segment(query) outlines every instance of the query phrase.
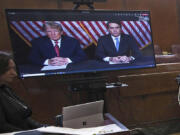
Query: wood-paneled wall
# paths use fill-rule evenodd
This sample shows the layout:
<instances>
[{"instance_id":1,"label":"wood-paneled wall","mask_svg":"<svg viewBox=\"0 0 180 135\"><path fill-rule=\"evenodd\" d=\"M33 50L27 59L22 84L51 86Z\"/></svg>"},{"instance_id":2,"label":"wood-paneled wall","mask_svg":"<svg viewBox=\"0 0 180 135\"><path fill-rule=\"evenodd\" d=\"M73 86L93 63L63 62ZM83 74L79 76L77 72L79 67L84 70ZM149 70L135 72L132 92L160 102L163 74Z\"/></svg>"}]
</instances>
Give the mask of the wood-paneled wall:
<instances>
[{"instance_id":1,"label":"wood-paneled wall","mask_svg":"<svg viewBox=\"0 0 180 135\"><path fill-rule=\"evenodd\" d=\"M170 65L160 65L156 68L152 69L136 70L132 70L104 73L108 75L110 80L121 81L128 84L130 86L122 88L108 89L105 94L107 111L111 113L121 121L128 125L139 124L149 122L153 122L162 120L166 120L174 118L180 118L180 112L176 97L178 87L175 78L180 72L180 64ZM15 80L12 85L17 93L22 97L32 106L33 112L33 117L41 122L53 124L54 122L54 116L60 113L63 106L75 104L81 102L80 99L85 102L88 97L88 92L75 93L68 90L68 85L55 82L62 77L58 77L56 78L48 78L44 80L46 78L30 78L22 80ZM179 28L180 24L180 4L179 0L106 0L105 4L100 2L94 4L95 9L122 10L151 10L151 18L154 44L160 45L163 50L170 51L170 46L173 44L180 44L180 32ZM45 9L72 9L74 5L72 3L59 0L0 0L0 50L11 50L10 42L5 17L4 9L9 8L22 8ZM87 6L83 6L79 9L87 9ZM147 76L143 74L147 72Z\"/></svg>"},{"instance_id":2,"label":"wood-paneled wall","mask_svg":"<svg viewBox=\"0 0 180 135\"><path fill-rule=\"evenodd\" d=\"M106 99L108 111L120 120L128 125L138 124L142 124L161 121L179 118L180 114L180 109L177 98L178 92L178 86L176 78L180 72L179 67L180 69L180 64L168 64L164 65L158 64L155 69L147 70L146 69L138 71L133 71L126 75L121 75L118 77L120 82L125 83L129 86L110 90L107 90L107 97ZM117 107L119 111L115 111ZM111 107L113 103L113 107Z\"/></svg>"},{"instance_id":3,"label":"wood-paneled wall","mask_svg":"<svg viewBox=\"0 0 180 135\"><path fill-rule=\"evenodd\" d=\"M159 44L162 48L162 49L166 51L170 51L170 46L173 44L180 44L179 36L180 36L179 26L180 24L179 20L180 16L179 10L180 4L179 0L145 0L147 1L141 0L106 0L106 2L100 2L94 3L95 10L96 9L121 10L150 10L151 12L151 18L153 34L153 38L154 44ZM4 9L9 8L23 8L44 9L71 9L75 6L70 2L65 2L65 0L32 0L28 1L24 0L1 0L0 3L0 26L1 24L0 33L0 39L1 49L11 49L10 44L7 27L5 18ZM88 9L88 7L84 5L79 8L82 9Z\"/></svg>"},{"instance_id":4,"label":"wood-paneled wall","mask_svg":"<svg viewBox=\"0 0 180 135\"><path fill-rule=\"evenodd\" d=\"M148 69L133 70L129 70L125 73L124 71L114 72L108 72L103 75L108 76L108 82L117 81L129 85L126 87L119 87L106 90L104 97L105 101L105 107L106 111L110 113L123 123L128 126L137 126L142 124L146 124L154 122L166 121L172 119L180 119L180 108L178 102L178 86L176 78L180 73L180 63L174 63L170 64L165 64L167 65L158 64L156 68ZM16 80L12 85L20 96L24 98L26 102L32 106L33 112L33 117L37 120L44 123L52 124L56 123L54 117L62 112L62 107L82 103L88 102L89 101L90 92L86 90L82 91L70 91L66 83L61 82L61 77L57 76L55 77L51 77L41 78L29 78L22 80Z\"/></svg>"}]
</instances>

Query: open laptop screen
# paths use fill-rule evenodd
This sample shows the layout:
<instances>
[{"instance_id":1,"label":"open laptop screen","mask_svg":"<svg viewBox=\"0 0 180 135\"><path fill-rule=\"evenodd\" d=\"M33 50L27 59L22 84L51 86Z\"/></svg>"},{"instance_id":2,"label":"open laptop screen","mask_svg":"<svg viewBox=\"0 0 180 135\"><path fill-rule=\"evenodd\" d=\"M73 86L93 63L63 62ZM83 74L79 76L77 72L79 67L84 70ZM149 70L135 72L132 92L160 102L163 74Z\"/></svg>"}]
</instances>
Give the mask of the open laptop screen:
<instances>
[{"instance_id":1,"label":"open laptop screen","mask_svg":"<svg viewBox=\"0 0 180 135\"><path fill-rule=\"evenodd\" d=\"M92 127L99 126L103 125L104 121L103 115L103 111L104 101L102 100L98 101L82 104L72 106L64 107L63 108L63 113L62 111L63 117L63 127L78 128Z\"/></svg>"}]
</instances>

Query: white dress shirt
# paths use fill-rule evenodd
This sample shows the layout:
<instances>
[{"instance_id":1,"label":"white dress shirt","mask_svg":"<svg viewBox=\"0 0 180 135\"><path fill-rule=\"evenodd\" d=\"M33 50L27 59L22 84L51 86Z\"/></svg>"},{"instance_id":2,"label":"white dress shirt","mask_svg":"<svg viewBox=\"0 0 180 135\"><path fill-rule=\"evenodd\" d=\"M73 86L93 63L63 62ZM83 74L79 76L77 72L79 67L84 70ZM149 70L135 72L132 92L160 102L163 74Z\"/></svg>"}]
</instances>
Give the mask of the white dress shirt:
<instances>
[{"instance_id":1,"label":"white dress shirt","mask_svg":"<svg viewBox=\"0 0 180 135\"><path fill-rule=\"evenodd\" d=\"M58 44L57 44L60 49L61 45L61 39L59 39L58 42ZM50 59L46 59L44 63L44 65L48 65L48 60ZM52 43L55 48L55 46L56 44L54 40L51 40ZM68 57L68 63L72 63L72 62ZM47 51L47 53L48 53L48 52Z\"/></svg>"},{"instance_id":2,"label":"white dress shirt","mask_svg":"<svg viewBox=\"0 0 180 135\"><path fill-rule=\"evenodd\" d=\"M120 39L119 40L119 44L120 42L120 40L121 36L115 37L111 35L111 37L114 43L115 49L116 47L116 38ZM103 60L109 62L110 57L106 57L104 58L103 59Z\"/></svg>"}]
</instances>

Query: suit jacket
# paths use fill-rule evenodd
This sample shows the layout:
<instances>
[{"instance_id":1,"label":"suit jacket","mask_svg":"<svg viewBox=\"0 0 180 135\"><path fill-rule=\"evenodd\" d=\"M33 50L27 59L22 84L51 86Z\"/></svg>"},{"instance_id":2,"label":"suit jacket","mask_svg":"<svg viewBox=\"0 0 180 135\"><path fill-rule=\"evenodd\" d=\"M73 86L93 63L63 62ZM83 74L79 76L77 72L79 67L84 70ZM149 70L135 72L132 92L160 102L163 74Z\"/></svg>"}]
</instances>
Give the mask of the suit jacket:
<instances>
[{"instance_id":1,"label":"suit jacket","mask_svg":"<svg viewBox=\"0 0 180 135\"><path fill-rule=\"evenodd\" d=\"M57 57L54 47L50 39L46 36L42 37L32 40L32 47L30 52L29 57L30 62L34 64L43 65L43 64L47 58L48 59L52 58ZM65 36L62 36L61 42L61 46L59 52L60 50L60 57L66 57L70 58L73 63L78 62L79 62L86 59L86 55L82 49L81 49L79 41L73 38Z\"/></svg>"},{"instance_id":2,"label":"suit jacket","mask_svg":"<svg viewBox=\"0 0 180 135\"><path fill-rule=\"evenodd\" d=\"M124 34L121 34L120 42L119 51L117 51L112 38L110 34L108 35L106 35L99 38L95 54L97 58L102 60L103 58L108 57L122 56L124 55L128 56L132 56L136 58L136 59L141 57L142 55L138 47L136 42L133 38L128 35Z\"/></svg>"},{"instance_id":3,"label":"suit jacket","mask_svg":"<svg viewBox=\"0 0 180 135\"><path fill-rule=\"evenodd\" d=\"M5 101L3 97L2 99L3 94L1 93L3 93L12 98L16 100L17 100L23 104L24 104L22 100L18 97L15 94L9 87L5 85L1 85L0 88L0 133L10 132L22 130L25 130L37 128L42 126L41 124L33 120L29 117L23 119L23 118L18 117L18 114L14 114L14 110L13 110L10 112L5 109L6 108L5 105L6 105L4 101Z\"/></svg>"}]
</instances>

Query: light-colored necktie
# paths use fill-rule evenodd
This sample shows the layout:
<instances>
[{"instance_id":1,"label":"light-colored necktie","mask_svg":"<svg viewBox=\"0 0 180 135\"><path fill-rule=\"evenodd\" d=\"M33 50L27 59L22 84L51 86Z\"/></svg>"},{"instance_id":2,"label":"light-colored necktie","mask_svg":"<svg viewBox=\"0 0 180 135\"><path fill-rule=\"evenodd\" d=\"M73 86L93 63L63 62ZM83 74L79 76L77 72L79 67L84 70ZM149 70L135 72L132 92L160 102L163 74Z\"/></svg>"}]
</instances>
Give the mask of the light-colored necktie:
<instances>
[{"instance_id":1,"label":"light-colored necktie","mask_svg":"<svg viewBox=\"0 0 180 135\"><path fill-rule=\"evenodd\" d=\"M58 41L55 41L55 48L54 46L55 50L55 51L58 57L60 56L59 47L58 45Z\"/></svg>"},{"instance_id":2,"label":"light-colored necktie","mask_svg":"<svg viewBox=\"0 0 180 135\"><path fill-rule=\"evenodd\" d=\"M116 50L119 51L119 39L117 38L115 38L116 42L115 47L116 45Z\"/></svg>"}]
</instances>

